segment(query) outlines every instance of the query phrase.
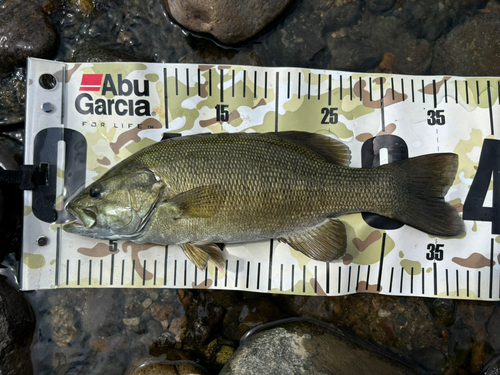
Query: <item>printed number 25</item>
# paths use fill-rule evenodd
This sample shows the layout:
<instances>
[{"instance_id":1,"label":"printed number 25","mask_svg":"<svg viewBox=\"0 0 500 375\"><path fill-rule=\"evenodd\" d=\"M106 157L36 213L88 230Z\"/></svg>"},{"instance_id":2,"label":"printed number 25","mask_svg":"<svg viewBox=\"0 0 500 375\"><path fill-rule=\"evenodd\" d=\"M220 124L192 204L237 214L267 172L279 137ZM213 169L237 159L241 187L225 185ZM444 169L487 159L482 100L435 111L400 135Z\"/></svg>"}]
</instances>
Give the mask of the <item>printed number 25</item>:
<instances>
[{"instance_id":1,"label":"printed number 25","mask_svg":"<svg viewBox=\"0 0 500 375\"><path fill-rule=\"evenodd\" d=\"M322 108L321 113L324 115L321 124L334 124L338 123L338 113L335 112L339 109L337 108L329 108L326 107Z\"/></svg>"}]
</instances>

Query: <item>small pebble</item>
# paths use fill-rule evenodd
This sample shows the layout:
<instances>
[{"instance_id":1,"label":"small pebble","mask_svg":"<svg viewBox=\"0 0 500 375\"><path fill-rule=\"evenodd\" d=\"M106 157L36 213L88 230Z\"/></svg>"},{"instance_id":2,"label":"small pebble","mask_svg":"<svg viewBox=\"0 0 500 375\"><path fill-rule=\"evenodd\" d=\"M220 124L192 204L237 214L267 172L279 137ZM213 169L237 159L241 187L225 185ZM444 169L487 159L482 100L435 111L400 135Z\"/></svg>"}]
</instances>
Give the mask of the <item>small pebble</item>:
<instances>
[{"instance_id":1,"label":"small pebble","mask_svg":"<svg viewBox=\"0 0 500 375\"><path fill-rule=\"evenodd\" d=\"M124 318L123 321L124 325L129 326L135 326L139 325L140 321L140 317L135 317L133 318Z\"/></svg>"},{"instance_id":2,"label":"small pebble","mask_svg":"<svg viewBox=\"0 0 500 375\"><path fill-rule=\"evenodd\" d=\"M392 315L392 313L391 312L386 310L380 309L378 312L378 316L383 318Z\"/></svg>"},{"instance_id":3,"label":"small pebble","mask_svg":"<svg viewBox=\"0 0 500 375\"><path fill-rule=\"evenodd\" d=\"M223 365L230 359L234 352L234 348L233 348L229 346L223 345L220 350L216 355L216 362L219 364Z\"/></svg>"},{"instance_id":4,"label":"small pebble","mask_svg":"<svg viewBox=\"0 0 500 375\"><path fill-rule=\"evenodd\" d=\"M159 295L158 294L158 293L154 291L150 293L149 296L153 301L157 300Z\"/></svg>"},{"instance_id":5,"label":"small pebble","mask_svg":"<svg viewBox=\"0 0 500 375\"><path fill-rule=\"evenodd\" d=\"M153 300L150 298L148 298L142 302L142 307L143 305L144 309L146 309L152 304Z\"/></svg>"}]
</instances>

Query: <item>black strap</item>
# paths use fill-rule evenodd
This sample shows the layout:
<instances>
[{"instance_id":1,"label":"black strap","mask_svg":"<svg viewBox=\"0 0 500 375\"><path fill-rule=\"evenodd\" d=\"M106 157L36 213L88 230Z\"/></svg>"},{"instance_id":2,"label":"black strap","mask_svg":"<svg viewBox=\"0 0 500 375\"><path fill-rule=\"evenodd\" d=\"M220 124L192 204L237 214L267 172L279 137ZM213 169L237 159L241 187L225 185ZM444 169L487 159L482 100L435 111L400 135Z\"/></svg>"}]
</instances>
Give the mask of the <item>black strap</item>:
<instances>
[{"instance_id":1,"label":"black strap","mask_svg":"<svg viewBox=\"0 0 500 375\"><path fill-rule=\"evenodd\" d=\"M46 185L48 177L48 164L43 164L39 167L31 165L22 165L20 170L4 170L0 169L0 182L8 183L13 184L18 184L21 190L33 190L39 185Z\"/></svg>"}]
</instances>

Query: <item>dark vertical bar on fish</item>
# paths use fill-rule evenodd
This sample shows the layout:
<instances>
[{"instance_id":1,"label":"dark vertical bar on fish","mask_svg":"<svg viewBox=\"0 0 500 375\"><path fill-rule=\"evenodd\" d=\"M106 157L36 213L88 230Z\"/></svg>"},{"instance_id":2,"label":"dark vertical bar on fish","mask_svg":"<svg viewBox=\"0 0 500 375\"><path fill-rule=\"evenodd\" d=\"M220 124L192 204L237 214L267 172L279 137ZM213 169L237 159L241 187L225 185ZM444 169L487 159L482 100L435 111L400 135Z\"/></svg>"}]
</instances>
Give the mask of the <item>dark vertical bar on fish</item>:
<instances>
[{"instance_id":1,"label":"dark vertical bar on fish","mask_svg":"<svg viewBox=\"0 0 500 375\"><path fill-rule=\"evenodd\" d=\"M377 291L380 291L381 289L381 285L383 268L385 253L385 247L386 237L386 233L383 233L382 239L381 254L379 264L379 270L377 284Z\"/></svg>"}]
</instances>

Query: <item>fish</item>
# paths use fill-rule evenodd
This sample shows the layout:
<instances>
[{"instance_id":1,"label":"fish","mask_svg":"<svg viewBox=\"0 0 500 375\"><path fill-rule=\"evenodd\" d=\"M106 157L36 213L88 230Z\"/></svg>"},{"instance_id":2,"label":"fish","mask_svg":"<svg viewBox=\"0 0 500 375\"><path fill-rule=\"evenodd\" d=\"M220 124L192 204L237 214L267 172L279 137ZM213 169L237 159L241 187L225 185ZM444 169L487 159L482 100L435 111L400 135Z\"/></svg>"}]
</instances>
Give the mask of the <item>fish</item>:
<instances>
[{"instance_id":1,"label":"fish","mask_svg":"<svg viewBox=\"0 0 500 375\"><path fill-rule=\"evenodd\" d=\"M65 209L77 219L64 225L64 231L100 239L120 240L163 245L179 245L189 260L202 270L206 268L209 261L224 270L225 261L218 243L236 243L275 239L315 260L329 262L342 257L346 253L347 242L346 229L339 217L350 213L368 212L396 220L432 235L450 237L461 235L465 230L464 223L457 210L443 199L457 175L458 155L451 153L438 153L409 158L372 168L349 168L351 157L350 149L342 142L322 134L296 131L270 133L207 133L170 138L151 145L124 159L83 190Z\"/></svg>"}]
</instances>

